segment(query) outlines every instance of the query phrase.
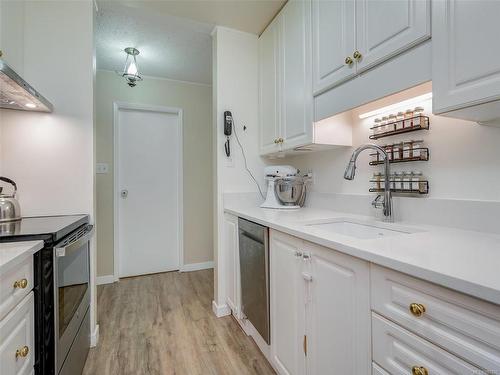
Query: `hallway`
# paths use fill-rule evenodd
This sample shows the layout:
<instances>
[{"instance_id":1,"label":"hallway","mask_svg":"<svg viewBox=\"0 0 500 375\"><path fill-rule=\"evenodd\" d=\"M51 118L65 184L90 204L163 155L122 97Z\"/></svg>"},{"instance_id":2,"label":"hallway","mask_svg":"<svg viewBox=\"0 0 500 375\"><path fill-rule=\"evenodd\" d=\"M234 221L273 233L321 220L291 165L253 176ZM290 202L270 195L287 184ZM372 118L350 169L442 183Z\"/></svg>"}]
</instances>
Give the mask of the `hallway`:
<instances>
[{"instance_id":1,"label":"hallway","mask_svg":"<svg viewBox=\"0 0 500 375\"><path fill-rule=\"evenodd\" d=\"M256 346L252 339L246 336L232 317L226 317L217 319L211 309L213 293L213 270L205 270L187 273L171 272L123 279L116 283L98 287L98 318L100 329L100 337L98 346L90 350L83 375L161 375L174 374L185 375L210 374L217 375L274 374L273 370Z\"/></svg>"}]
</instances>

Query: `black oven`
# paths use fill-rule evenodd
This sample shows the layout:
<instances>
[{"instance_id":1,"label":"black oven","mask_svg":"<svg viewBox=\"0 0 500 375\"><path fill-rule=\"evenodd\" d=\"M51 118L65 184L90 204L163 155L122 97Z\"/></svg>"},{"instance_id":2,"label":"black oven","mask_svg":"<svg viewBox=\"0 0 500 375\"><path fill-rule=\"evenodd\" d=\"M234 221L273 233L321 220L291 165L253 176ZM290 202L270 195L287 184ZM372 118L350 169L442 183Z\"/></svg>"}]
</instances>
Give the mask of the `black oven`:
<instances>
[{"instance_id":1,"label":"black oven","mask_svg":"<svg viewBox=\"0 0 500 375\"><path fill-rule=\"evenodd\" d=\"M90 302L90 270L89 259L90 246L89 242L95 230L92 225L84 225L63 240L55 245L53 254L54 274L54 324L56 374L68 375L81 374L90 345L90 316L89 312Z\"/></svg>"}]
</instances>

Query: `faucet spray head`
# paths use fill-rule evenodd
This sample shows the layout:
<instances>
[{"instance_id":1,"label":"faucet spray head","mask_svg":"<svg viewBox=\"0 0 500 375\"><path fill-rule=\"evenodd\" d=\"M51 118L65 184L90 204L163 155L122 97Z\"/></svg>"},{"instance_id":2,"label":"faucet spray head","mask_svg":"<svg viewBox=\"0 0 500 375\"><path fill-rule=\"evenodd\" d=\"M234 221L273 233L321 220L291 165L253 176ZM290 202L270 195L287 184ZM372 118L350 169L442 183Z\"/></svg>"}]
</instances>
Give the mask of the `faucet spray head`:
<instances>
[{"instance_id":1,"label":"faucet spray head","mask_svg":"<svg viewBox=\"0 0 500 375\"><path fill-rule=\"evenodd\" d=\"M349 180L353 180L355 176L356 164L355 160L352 157L345 170L344 175L344 179Z\"/></svg>"}]
</instances>

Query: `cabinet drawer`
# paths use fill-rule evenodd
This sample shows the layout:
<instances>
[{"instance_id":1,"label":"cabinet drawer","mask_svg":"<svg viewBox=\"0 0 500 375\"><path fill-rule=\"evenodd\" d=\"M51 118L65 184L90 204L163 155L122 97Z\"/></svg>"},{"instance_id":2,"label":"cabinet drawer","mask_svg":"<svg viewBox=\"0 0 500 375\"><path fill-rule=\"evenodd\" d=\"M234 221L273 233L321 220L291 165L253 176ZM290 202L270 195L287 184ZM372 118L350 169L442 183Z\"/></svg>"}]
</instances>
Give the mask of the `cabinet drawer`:
<instances>
[{"instance_id":1,"label":"cabinet drawer","mask_svg":"<svg viewBox=\"0 0 500 375\"><path fill-rule=\"evenodd\" d=\"M28 296L7 315L0 323L0 374L5 375L25 375L32 374L34 362L34 297L32 291ZM27 347L27 351L21 355L16 355L16 351L22 351L23 347Z\"/></svg>"},{"instance_id":2,"label":"cabinet drawer","mask_svg":"<svg viewBox=\"0 0 500 375\"><path fill-rule=\"evenodd\" d=\"M500 306L476 299L398 272L372 265L371 276L372 310L386 317L402 326L483 369L500 372ZM413 303L422 305L426 310L419 317L410 311L410 307Z\"/></svg>"},{"instance_id":3,"label":"cabinet drawer","mask_svg":"<svg viewBox=\"0 0 500 375\"><path fill-rule=\"evenodd\" d=\"M395 324L373 313L372 320L373 360L384 369L391 374L396 375L404 375L411 374L413 366L420 367L424 367L430 374L449 375L454 374L458 375L469 374L485 374L484 372L457 357L421 338L409 332Z\"/></svg>"},{"instance_id":4,"label":"cabinet drawer","mask_svg":"<svg viewBox=\"0 0 500 375\"><path fill-rule=\"evenodd\" d=\"M13 308L30 292L33 287L33 257L28 257L27 259L13 269L10 270L0 276L0 320L4 318L9 312Z\"/></svg>"},{"instance_id":5,"label":"cabinet drawer","mask_svg":"<svg viewBox=\"0 0 500 375\"><path fill-rule=\"evenodd\" d=\"M372 364L372 375L391 375L387 372L374 362Z\"/></svg>"}]
</instances>

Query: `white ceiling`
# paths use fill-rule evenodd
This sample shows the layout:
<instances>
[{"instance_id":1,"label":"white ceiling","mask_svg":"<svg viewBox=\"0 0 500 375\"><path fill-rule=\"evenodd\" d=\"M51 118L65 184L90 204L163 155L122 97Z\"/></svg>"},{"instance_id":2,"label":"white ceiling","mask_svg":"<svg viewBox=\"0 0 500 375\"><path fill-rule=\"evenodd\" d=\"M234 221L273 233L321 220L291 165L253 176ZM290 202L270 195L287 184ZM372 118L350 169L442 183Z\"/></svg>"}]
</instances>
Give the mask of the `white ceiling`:
<instances>
[{"instance_id":1,"label":"white ceiling","mask_svg":"<svg viewBox=\"0 0 500 375\"><path fill-rule=\"evenodd\" d=\"M97 68L112 71L122 71L125 60L124 47L136 47L141 53L137 58L140 73L143 75L210 84L212 79L212 62L211 51L212 45L210 33L216 24L256 34L260 34L281 8L286 0L151 0L136 1L118 0L97 0L99 10L96 25L96 42Z\"/></svg>"},{"instance_id":2,"label":"white ceiling","mask_svg":"<svg viewBox=\"0 0 500 375\"><path fill-rule=\"evenodd\" d=\"M212 70L211 65L212 56L211 25L172 16L155 13L147 9L132 9L118 3L105 1L99 4L96 29L96 52L98 69L114 71L123 71L126 55L123 51L125 47L135 47L141 52L137 58L137 64L141 75L158 77L209 84L211 83Z\"/></svg>"}]
</instances>

